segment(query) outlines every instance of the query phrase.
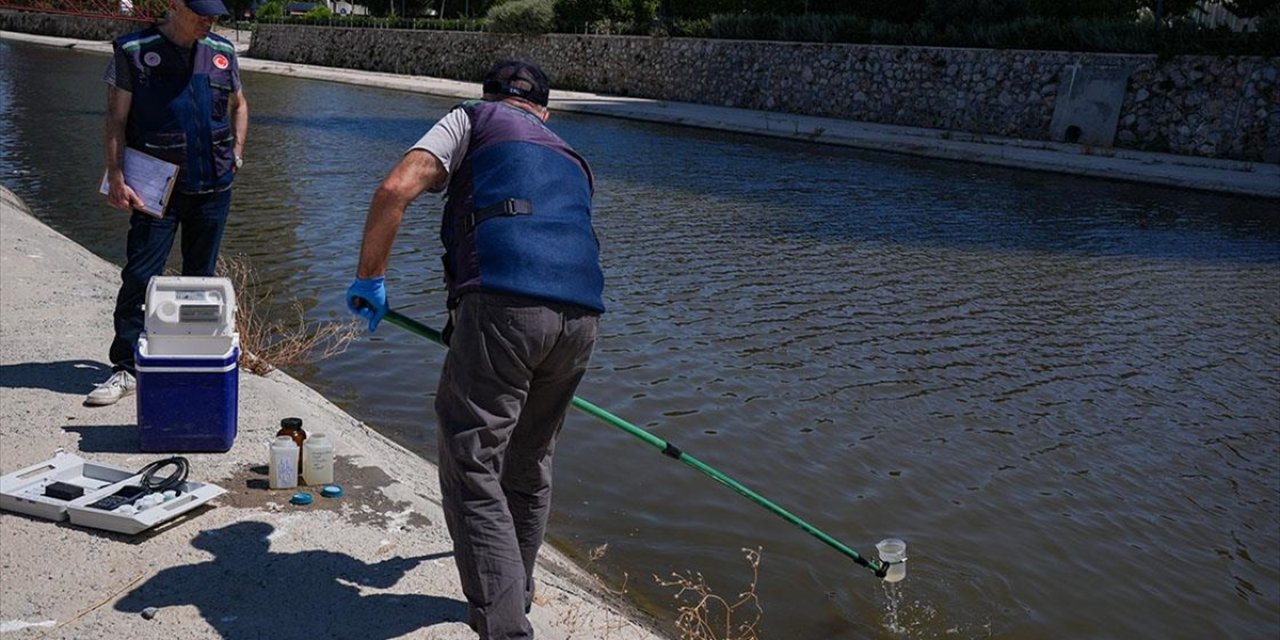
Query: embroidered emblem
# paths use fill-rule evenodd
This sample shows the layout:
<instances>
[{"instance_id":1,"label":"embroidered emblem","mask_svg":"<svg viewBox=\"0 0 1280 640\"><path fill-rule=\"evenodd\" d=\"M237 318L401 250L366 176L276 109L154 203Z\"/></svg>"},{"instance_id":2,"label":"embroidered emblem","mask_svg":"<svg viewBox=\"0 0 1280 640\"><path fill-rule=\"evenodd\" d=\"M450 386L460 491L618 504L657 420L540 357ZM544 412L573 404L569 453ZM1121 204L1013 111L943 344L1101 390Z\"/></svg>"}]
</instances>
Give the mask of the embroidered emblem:
<instances>
[{"instance_id":1,"label":"embroidered emblem","mask_svg":"<svg viewBox=\"0 0 1280 640\"><path fill-rule=\"evenodd\" d=\"M229 60L225 55L221 54L216 54L212 59L214 66L221 70L227 69L229 65Z\"/></svg>"},{"instance_id":2,"label":"embroidered emblem","mask_svg":"<svg viewBox=\"0 0 1280 640\"><path fill-rule=\"evenodd\" d=\"M155 67L159 65L161 61L161 56L157 52L151 51L153 52L147 52L143 57L143 62L150 67Z\"/></svg>"}]
</instances>

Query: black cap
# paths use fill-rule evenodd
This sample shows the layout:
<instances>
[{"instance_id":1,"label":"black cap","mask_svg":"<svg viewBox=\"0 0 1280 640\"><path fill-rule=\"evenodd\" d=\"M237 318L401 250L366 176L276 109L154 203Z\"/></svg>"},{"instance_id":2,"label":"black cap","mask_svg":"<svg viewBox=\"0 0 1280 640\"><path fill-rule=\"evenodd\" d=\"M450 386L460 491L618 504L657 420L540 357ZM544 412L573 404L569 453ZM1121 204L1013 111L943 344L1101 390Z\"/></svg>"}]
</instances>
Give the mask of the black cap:
<instances>
[{"instance_id":1,"label":"black cap","mask_svg":"<svg viewBox=\"0 0 1280 640\"><path fill-rule=\"evenodd\" d=\"M280 424L282 428L301 428L303 423L303 422L300 418L292 417L282 419Z\"/></svg>"},{"instance_id":2,"label":"black cap","mask_svg":"<svg viewBox=\"0 0 1280 640\"><path fill-rule=\"evenodd\" d=\"M484 76L483 93L515 97L543 106L548 104L550 85L547 75L536 65L517 60L508 60L496 63Z\"/></svg>"}]
</instances>

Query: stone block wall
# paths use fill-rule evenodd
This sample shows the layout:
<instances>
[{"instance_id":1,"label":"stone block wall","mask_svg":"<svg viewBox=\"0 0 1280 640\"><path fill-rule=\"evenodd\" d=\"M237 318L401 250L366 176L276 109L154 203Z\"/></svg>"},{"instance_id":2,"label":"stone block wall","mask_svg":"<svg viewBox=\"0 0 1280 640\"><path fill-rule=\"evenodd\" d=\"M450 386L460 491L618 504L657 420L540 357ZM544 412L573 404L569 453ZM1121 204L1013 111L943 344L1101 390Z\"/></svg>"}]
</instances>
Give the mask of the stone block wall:
<instances>
[{"instance_id":1,"label":"stone block wall","mask_svg":"<svg viewBox=\"0 0 1280 640\"><path fill-rule=\"evenodd\" d=\"M126 33L145 27L150 23L124 19L113 20L100 18L9 10L0 10L0 30L86 40L108 41Z\"/></svg>"},{"instance_id":2,"label":"stone block wall","mask_svg":"<svg viewBox=\"0 0 1280 640\"><path fill-rule=\"evenodd\" d=\"M1116 147L1207 157L1280 163L1280 57L1188 56L1160 59L1152 55L1089 54L1062 52L798 43L553 34L544 36L262 24L254 34L251 57L335 67L478 81L493 60L520 57L538 63L549 73L556 88L963 132L1049 142L1057 99L1074 66L1132 68L1120 110L1114 142ZM0 29L104 40L139 26L135 23L0 10Z\"/></svg>"},{"instance_id":3,"label":"stone block wall","mask_svg":"<svg viewBox=\"0 0 1280 640\"><path fill-rule=\"evenodd\" d=\"M521 36L473 33L259 25L250 55L275 60L477 81L491 62L504 57L522 57L543 66L557 88L956 131L1047 142L1059 89L1072 65L1133 68L1119 115L1115 143L1117 147L1191 155L1280 163L1280 58L1185 56L1162 60L1153 55L1085 54L1081 53L576 35Z\"/></svg>"},{"instance_id":4,"label":"stone block wall","mask_svg":"<svg viewBox=\"0 0 1280 640\"><path fill-rule=\"evenodd\" d=\"M1181 56L1166 61L1146 60L1136 68L1129 81L1118 128L1116 146L1207 157L1220 157L1280 164L1280 57L1242 57Z\"/></svg>"}]
</instances>

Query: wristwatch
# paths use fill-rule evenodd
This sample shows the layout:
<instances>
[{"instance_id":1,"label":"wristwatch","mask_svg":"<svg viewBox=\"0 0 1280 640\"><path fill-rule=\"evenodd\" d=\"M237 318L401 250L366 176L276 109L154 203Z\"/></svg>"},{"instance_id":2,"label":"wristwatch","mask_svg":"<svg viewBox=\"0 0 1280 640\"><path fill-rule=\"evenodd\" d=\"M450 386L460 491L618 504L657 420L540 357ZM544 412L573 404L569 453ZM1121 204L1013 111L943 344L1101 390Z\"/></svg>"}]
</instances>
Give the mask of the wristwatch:
<instances>
[{"instance_id":1,"label":"wristwatch","mask_svg":"<svg viewBox=\"0 0 1280 640\"><path fill-rule=\"evenodd\" d=\"M239 170L243 164L243 160L242 156L236 155L234 158L234 164L236 169Z\"/></svg>"}]
</instances>

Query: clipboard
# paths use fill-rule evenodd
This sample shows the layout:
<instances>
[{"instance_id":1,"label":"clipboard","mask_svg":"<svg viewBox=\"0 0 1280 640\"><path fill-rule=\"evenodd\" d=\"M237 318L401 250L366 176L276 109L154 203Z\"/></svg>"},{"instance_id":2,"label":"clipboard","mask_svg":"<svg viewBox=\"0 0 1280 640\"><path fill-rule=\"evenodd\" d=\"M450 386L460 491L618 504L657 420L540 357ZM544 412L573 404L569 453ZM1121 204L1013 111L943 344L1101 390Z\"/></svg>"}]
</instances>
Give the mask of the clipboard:
<instances>
[{"instance_id":1,"label":"clipboard","mask_svg":"<svg viewBox=\"0 0 1280 640\"><path fill-rule=\"evenodd\" d=\"M127 146L124 151L123 171L125 182L142 199L144 206L138 210L156 217L163 217L175 185L179 166L149 155ZM100 187L100 193L104 195L109 194L109 185L105 170Z\"/></svg>"}]
</instances>

